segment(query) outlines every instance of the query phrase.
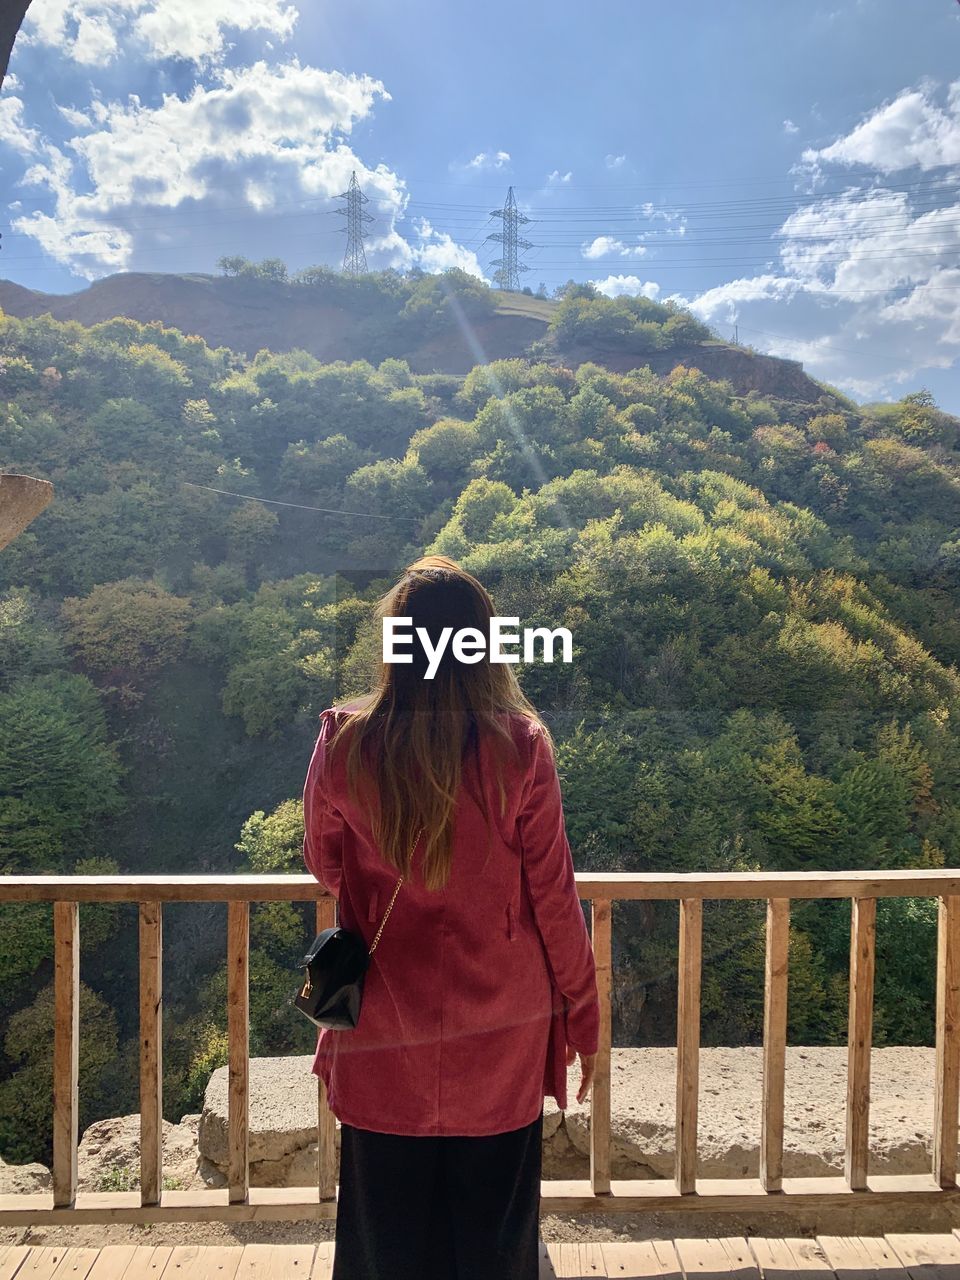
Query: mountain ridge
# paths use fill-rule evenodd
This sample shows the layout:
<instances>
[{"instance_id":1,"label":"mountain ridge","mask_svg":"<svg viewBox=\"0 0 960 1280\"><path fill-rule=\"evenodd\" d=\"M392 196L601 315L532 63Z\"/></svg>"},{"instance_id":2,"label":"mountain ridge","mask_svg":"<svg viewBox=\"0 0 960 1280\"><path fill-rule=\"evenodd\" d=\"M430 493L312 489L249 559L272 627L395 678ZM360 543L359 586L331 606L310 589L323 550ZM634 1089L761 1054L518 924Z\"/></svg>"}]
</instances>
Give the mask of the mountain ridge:
<instances>
[{"instance_id":1,"label":"mountain ridge","mask_svg":"<svg viewBox=\"0 0 960 1280\"><path fill-rule=\"evenodd\" d=\"M225 347L249 357L264 348L280 352L301 348L323 361L368 359L370 336L366 318L350 311L320 287L312 289L289 282L194 273L126 272L104 277L71 294L48 294L0 279L0 310L21 320L47 314L60 321L74 320L88 327L121 316L143 323L157 322L203 338L210 347ZM728 380L737 395L752 391L803 404L838 404L837 396L806 374L801 363L720 342L676 346L664 351L622 350L594 344L544 352L547 358L574 367L589 360L618 372L646 365L662 377L680 363L700 370L710 378ZM548 343L548 325L559 303L527 295L493 291L497 306L489 316L470 317L412 344L389 340L381 355L406 359L413 372L465 375L478 363L526 355L533 344Z\"/></svg>"}]
</instances>

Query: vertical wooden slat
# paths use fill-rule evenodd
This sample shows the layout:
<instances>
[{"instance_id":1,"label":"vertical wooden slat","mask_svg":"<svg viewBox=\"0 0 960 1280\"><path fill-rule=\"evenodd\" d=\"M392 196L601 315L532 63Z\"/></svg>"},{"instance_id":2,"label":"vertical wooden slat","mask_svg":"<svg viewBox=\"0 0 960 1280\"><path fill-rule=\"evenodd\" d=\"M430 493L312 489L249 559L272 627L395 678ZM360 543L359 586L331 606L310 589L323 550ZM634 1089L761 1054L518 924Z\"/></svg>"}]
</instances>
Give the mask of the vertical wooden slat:
<instances>
[{"instance_id":1,"label":"vertical wooden slat","mask_svg":"<svg viewBox=\"0 0 960 1280\"><path fill-rule=\"evenodd\" d=\"M79 953L79 904L75 902L54 902L54 987L53 1144L52 1178L54 1207L70 1207L76 1198L78 1174L78 1099L80 958Z\"/></svg>"},{"instance_id":2,"label":"vertical wooden slat","mask_svg":"<svg viewBox=\"0 0 960 1280\"><path fill-rule=\"evenodd\" d=\"M610 1193L611 1161L611 1085L610 1070L612 1027L611 992L612 966L612 935L611 900L594 898L592 902L592 920L591 927L600 1009L600 1034L591 1099L590 1158L590 1179L594 1195Z\"/></svg>"},{"instance_id":3,"label":"vertical wooden slat","mask_svg":"<svg viewBox=\"0 0 960 1280\"><path fill-rule=\"evenodd\" d=\"M790 900L785 898L772 898L767 903L764 1006L762 1100L760 1167L760 1178L765 1191L782 1191L784 1116L784 1086L787 1019Z\"/></svg>"},{"instance_id":4,"label":"vertical wooden slat","mask_svg":"<svg viewBox=\"0 0 960 1280\"><path fill-rule=\"evenodd\" d=\"M960 1102L960 896L950 895L939 898L936 1009L936 1055L935 1106L933 1140L933 1174L939 1186L946 1188L955 1187L957 1180L958 1131L958 1106Z\"/></svg>"},{"instance_id":5,"label":"vertical wooden slat","mask_svg":"<svg viewBox=\"0 0 960 1280\"><path fill-rule=\"evenodd\" d=\"M865 1190L867 1186L869 1132L870 1078L875 960L876 898L853 898L851 904L851 929L848 1040L848 1067L846 1121L845 1176L851 1190Z\"/></svg>"},{"instance_id":6,"label":"vertical wooden slat","mask_svg":"<svg viewBox=\"0 0 960 1280\"><path fill-rule=\"evenodd\" d=\"M702 965L702 898L680 900L678 981L676 1113L676 1149L675 1180L678 1192L684 1194L696 1192L701 973Z\"/></svg>"},{"instance_id":7,"label":"vertical wooden slat","mask_svg":"<svg viewBox=\"0 0 960 1280\"><path fill-rule=\"evenodd\" d=\"M141 1205L151 1205L160 1203L162 1184L162 907L161 902L142 902L139 907L140 1025L140 1183Z\"/></svg>"},{"instance_id":8,"label":"vertical wooden slat","mask_svg":"<svg viewBox=\"0 0 960 1280\"><path fill-rule=\"evenodd\" d=\"M248 1130L249 1108L249 901L229 901L228 906L228 972L227 977L229 1078L228 1123L229 1160L228 1165L229 1203L246 1201L249 1185L249 1149Z\"/></svg>"},{"instance_id":9,"label":"vertical wooden slat","mask_svg":"<svg viewBox=\"0 0 960 1280\"><path fill-rule=\"evenodd\" d=\"M330 1110L325 1083L318 1076L318 1175L319 1197L322 1201L336 1199L336 1187L338 1171L338 1161L336 1149L336 1115ZM318 933L336 924L336 899L325 895L316 901L316 929Z\"/></svg>"}]
</instances>

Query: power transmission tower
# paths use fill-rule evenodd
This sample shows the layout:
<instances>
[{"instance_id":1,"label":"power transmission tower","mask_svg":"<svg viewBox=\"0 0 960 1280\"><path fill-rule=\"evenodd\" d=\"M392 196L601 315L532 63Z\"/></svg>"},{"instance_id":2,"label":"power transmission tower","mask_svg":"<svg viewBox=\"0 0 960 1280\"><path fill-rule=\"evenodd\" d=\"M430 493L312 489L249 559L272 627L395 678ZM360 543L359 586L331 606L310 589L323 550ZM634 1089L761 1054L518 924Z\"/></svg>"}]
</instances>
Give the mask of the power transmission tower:
<instances>
[{"instance_id":1,"label":"power transmission tower","mask_svg":"<svg viewBox=\"0 0 960 1280\"><path fill-rule=\"evenodd\" d=\"M373 217L361 208L369 199L360 189L355 171L353 171L348 189L337 198L346 200L346 207L337 211L346 217L345 225L340 229L346 231L347 241L343 264L343 273L355 276L366 273L367 269L363 240L364 234L363 223L373 222Z\"/></svg>"},{"instance_id":2,"label":"power transmission tower","mask_svg":"<svg viewBox=\"0 0 960 1280\"><path fill-rule=\"evenodd\" d=\"M532 248L533 244L519 235L520 226L532 220L518 211L512 185L508 190L508 196L504 208L491 212L491 217L499 217L502 221L502 231L488 235L485 239L502 244L502 257L493 261L492 265L498 269L494 272L494 280L501 289L516 291L520 289L520 273L528 271L529 267L519 262L518 255L520 251Z\"/></svg>"}]
</instances>

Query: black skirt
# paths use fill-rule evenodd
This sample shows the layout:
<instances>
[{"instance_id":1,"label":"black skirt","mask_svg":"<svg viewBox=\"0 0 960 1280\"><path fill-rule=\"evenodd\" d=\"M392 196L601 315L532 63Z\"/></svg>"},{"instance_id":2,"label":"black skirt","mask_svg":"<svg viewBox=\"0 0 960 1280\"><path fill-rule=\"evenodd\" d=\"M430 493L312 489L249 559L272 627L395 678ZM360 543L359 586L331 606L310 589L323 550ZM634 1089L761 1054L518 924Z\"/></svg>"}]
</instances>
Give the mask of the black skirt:
<instances>
[{"instance_id":1,"label":"black skirt","mask_svg":"<svg viewBox=\"0 0 960 1280\"><path fill-rule=\"evenodd\" d=\"M539 1269L539 1236L543 1111L535 1121L519 1129L485 1136L413 1136L382 1133L341 1123L340 1172L332 1280L537 1280Z\"/></svg>"}]
</instances>

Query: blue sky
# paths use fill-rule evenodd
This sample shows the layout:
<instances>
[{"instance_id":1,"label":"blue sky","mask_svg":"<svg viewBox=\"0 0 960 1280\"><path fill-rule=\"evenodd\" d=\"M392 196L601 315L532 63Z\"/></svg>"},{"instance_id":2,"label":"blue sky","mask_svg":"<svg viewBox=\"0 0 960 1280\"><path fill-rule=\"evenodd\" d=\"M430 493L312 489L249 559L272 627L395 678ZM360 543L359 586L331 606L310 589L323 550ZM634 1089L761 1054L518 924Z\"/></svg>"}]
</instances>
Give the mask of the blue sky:
<instances>
[{"instance_id":1,"label":"blue sky","mask_svg":"<svg viewBox=\"0 0 960 1280\"><path fill-rule=\"evenodd\" d=\"M863 0L801 5L754 0L715 4L489 2L481 7L428 2L295 5L285 0L34 0L0 100L1 274L30 287L60 294L118 270L213 271L221 254L284 258L292 270L318 262L339 265L344 251L336 198L356 168L374 215L366 245L370 267L460 265L489 279L495 247L485 241L510 184L529 218L526 282L551 289L568 278L595 281L604 292L678 298L724 335L803 362L808 370L862 400L895 397L926 385L946 408L960 413L960 208L960 6L953 0Z\"/></svg>"}]
</instances>

